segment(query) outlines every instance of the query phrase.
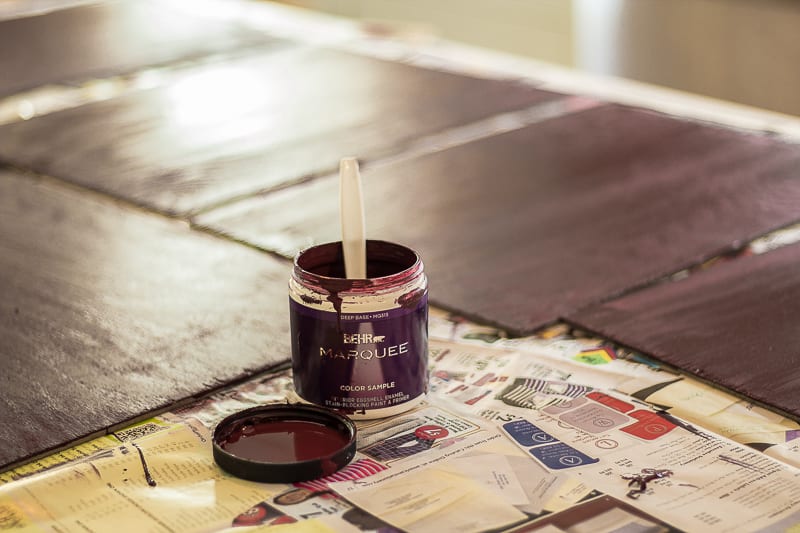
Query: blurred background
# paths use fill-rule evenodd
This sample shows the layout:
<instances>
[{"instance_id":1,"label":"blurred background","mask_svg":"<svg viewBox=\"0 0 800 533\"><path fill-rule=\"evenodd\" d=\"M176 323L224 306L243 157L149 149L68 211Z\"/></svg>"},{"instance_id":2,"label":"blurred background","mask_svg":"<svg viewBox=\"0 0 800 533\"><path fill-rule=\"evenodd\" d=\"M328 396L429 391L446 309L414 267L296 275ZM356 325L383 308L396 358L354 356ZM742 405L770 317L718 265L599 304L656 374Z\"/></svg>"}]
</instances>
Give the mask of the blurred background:
<instances>
[{"instance_id":1,"label":"blurred background","mask_svg":"<svg viewBox=\"0 0 800 533\"><path fill-rule=\"evenodd\" d=\"M360 20L378 31L394 31L426 38L438 37L512 53L596 73L613 75L651 83L794 115L800 115L800 1L794 0L384 0L283 0L284 3Z\"/></svg>"}]
</instances>

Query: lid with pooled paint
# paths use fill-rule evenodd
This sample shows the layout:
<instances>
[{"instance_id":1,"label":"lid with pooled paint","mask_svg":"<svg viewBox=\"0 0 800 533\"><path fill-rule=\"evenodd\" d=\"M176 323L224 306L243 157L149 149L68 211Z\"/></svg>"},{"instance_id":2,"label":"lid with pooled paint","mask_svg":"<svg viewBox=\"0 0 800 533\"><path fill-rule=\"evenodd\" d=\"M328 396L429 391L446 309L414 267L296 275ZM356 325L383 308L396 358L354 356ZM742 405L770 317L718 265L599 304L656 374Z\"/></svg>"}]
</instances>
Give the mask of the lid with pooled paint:
<instances>
[{"instance_id":1,"label":"lid with pooled paint","mask_svg":"<svg viewBox=\"0 0 800 533\"><path fill-rule=\"evenodd\" d=\"M251 408L226 417L216 427L213 436L213 457L221 468L234 476L253 481L276 483L288 483L319 478L333 473L346 465L353 459L356 449L356 426L350 419L332 410L317 406L302 404L275 404Z\"/></svg>"}]
</instances>

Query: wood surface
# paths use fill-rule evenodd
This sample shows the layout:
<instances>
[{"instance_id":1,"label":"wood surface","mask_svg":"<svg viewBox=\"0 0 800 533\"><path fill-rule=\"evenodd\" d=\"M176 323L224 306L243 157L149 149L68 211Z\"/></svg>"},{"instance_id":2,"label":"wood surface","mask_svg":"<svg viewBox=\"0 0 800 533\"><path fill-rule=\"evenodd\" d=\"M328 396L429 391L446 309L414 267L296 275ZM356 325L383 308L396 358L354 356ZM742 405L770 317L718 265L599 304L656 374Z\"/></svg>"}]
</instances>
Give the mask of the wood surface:
<instances>
[{"instance_id":1,"label":"wood surface","mask_svg":"<svg viewBox=\"0 0 800 533\"><path fill-rule=\"evenodd\" d=\"M569 322L634 348L701 378L782 411L800 421L800 268L800 245L795 244L761 255L734 259L699 272L681 281L665 283L568 315Z\"/></svg>"},{"instance_id":2,"label":"wood surface","mask_svg":"<svg viewBox=\"0 0 800 533\"><path fill-rule=\"evenodd\" d=\"M193 59L256 45L278 45L281 41L210 14L200 14L186 4L169 0L129 0L79 6L21 18L0 21L0 97L45 85L72 82L127 73L146 67Z\"/></svg>"},{"instance_id":3,"label":"wood surface","mask_svg":"<svg viewBox=\"0 0 800 533\"><path fill-rule=\"evenodd\" d=\"M408 244L421 252L430 280L432 300L438 305L515 332L527 332L594 303L598 303L736 247L754 237L800 218L800 148L765 136L743 133L609 104L418 158L366 169L363 174L368 236ZM338 239L338 180L334 175L200 216L195 221L262 247L289 255L309 244Z\"/></svg>"},{"instance_id":4,"label":"wood surface","mask_svg":"<svg viewBox=\"0 0 800 533\"><path fill-rule=\"evenodd\" d=\"M0 127L0 160L73 182L170 213L184 213L279 184L336 170L340 157L354 155L366 160L401 151L420 137L560 96L514 82L479 79L327 50L303 48L229 61L196 69L172 84Z\"/></svg>"},{"instance_id":5,"label":"wood surface","mask_svg":"<svg viewBox=\"0 0 800 533\"><path fill-rule=\"evenodd\" d=\"M286 287L290 264L243 246L191 230L185 223L126 208L87 192L80 193L60 185L39 183L31 177L0 170L0 406L0 471L12 464L119 425L144 414L167 409L180 400L199 395L290 358Z\"/></svg>"}]
</instances>

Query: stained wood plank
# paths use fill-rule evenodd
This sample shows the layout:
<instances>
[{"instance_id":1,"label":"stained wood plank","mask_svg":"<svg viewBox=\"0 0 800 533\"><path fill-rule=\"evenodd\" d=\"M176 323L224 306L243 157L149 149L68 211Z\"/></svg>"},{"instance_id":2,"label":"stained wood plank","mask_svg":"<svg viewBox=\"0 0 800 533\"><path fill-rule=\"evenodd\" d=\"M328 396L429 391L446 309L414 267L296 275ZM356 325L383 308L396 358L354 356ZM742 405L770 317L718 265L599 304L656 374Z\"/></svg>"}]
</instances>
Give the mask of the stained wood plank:
<instances>
[{"instance_id":1,"label":"stained wood plank","mask_svg":"<svg viewBox=\"0 0 800 533\"><path fill-rule=\"evenodd\" d=\"M337 168L339 157L354 153L366 159L397 152L421 136L557 97L557 95L511 82L479 79L321 49L304 49L237 60L196 70L171 85L28 120L0 128L0 159L172 213L183 213L232 197Z\"/></svg>"},{"instance_id":2,"label":"stained wood plank","mask_svg":"<svg viewBox=\"0 0 800 533\"><path fill-rule=\"evenodd\" d=\"M599 333L735 392L783 411L800 421L800 324L800 245L793 245L761 255L736 259L697 273L684 280L662 284L569 315L568 320L576 325Z\"/></svg>"},{"instance_id":3,"label":"stained wood plank","mask_svg":"<svg viewBox=\"0 0 800 533\"><path fill-rule=\"evenodd\" d=\"M518 332L527 332L577 310L702 261L762 233L800 218L800 147L757 135L750 135L634 109L609 105L556 119L419 158L364 171L368 234L372 237L401 241L421 250L430 278L432 299L439 305ZM202 215L196 221L261 246L291 255L296 249L317 242L338 239L337 180L334 176Z\"/></svg>"},{"instance_id":4,"label":"stained wood plank","mask_svg":"<svg viewBox=\"0 0 800 533\"><path fill-rule=\"evenodd\" d=\"M0 21L0 97L49 84L80 81L95 77L103 77L131 72L148 66L167 64L256 45L280 45L282 41L211 15L200 15L187 4L168 0L128 0L79 6L29 17Z\"/></svg>"},{"instance_id":5,"label":"stained wood plank","mask_svg":"<svg viewBox=\"0 0 800 533\"><path fill-rule=\"evenodd\" d=\"M0 469L146 413L166 409L180 399L204 393L227 382L253 374L289 357L286 287L288 264L242 246L190 230L185 224L126 209L112 203L22 178L9 172L0 172L0 363Z\"/></svg>"}]
</instances>

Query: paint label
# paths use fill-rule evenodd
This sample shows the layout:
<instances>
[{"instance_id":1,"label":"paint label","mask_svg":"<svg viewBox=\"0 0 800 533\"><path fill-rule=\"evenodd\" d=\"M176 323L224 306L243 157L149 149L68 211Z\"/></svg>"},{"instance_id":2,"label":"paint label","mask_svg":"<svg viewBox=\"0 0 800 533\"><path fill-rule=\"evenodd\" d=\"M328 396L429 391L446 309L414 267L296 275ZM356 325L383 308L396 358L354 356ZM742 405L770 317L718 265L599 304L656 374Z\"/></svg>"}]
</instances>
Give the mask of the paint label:
<instances>
[{"instance_id":1,"label":"paint label","mask_svg":"<svg viewBox=\"0 0 800 533\"><path fill-rule=\"evenodd\" d=\"M427 293L411 308L404 307L361 313L338 313L310 308L290 299L290 318L293 335L292 344L294 380L297 393L306 400L319 405L351 413L395 407L415 399L427 391Z\"/></svg>"}]
</instances>

